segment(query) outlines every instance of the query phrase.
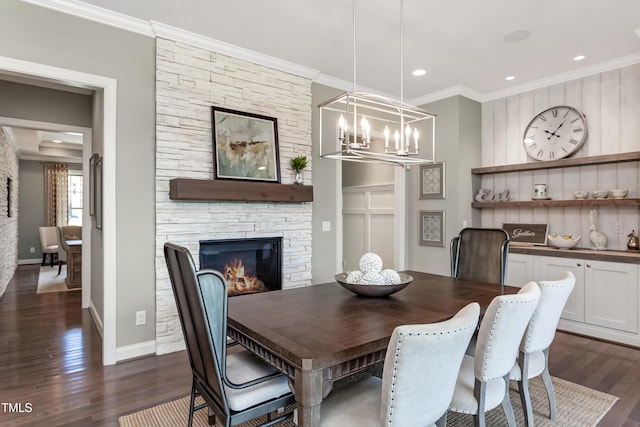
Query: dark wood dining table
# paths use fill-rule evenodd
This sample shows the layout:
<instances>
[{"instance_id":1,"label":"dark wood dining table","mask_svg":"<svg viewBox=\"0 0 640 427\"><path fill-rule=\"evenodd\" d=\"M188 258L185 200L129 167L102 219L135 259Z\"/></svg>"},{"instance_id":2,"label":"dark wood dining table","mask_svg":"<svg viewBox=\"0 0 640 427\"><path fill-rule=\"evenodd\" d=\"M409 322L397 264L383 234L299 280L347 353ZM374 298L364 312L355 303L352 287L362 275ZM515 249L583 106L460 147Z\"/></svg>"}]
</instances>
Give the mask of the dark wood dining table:
<instances>
[{"instance_id":1,"label":"dark wood dining table","mask_svg":"<svg viewBox=\"0 0 640 427\"><path fill-rule=\"evenodd\" d=\"M368 298L355 295L337 283L332 283L233 297L228 300L228 335L288 376L297 403L299 427L319 426L321 401L331 390L335 381L366 369L384 360L385 352L393 330L399 325L432 323L448 319L470 302L477 301L484 310L494 297L503 293L515 293L520 289L481 282L454 279L449 277L406 270L415 279L408 287L390 296L382 298Z\"/></svg>"}]
</instances>

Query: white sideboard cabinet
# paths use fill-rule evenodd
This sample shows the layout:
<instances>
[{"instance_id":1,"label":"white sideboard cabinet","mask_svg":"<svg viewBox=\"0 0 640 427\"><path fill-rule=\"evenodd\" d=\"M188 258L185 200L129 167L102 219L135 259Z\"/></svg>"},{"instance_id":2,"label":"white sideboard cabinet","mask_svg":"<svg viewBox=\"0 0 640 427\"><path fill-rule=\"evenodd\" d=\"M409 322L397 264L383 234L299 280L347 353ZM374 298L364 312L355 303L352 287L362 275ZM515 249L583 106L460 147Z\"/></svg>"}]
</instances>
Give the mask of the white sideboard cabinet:
<instances>
[{"instance_id":1,"label":"white sideboard cabinet","mask_svg":"<svg viewBox=\"0 0 640 427\"><path fill-rule=\"evenodd\" d=\"M638 287L640 265L633 263L627 263L575 258L529 255L514 253L509 255L507 274L507 285L520 286L531 280L556 280L566 271L571 271L576 277L575 288L566 304L558 329L594 337L632 345L640 347L640 332L638 314L640 306Z\"/></svg>"}]
</instances>

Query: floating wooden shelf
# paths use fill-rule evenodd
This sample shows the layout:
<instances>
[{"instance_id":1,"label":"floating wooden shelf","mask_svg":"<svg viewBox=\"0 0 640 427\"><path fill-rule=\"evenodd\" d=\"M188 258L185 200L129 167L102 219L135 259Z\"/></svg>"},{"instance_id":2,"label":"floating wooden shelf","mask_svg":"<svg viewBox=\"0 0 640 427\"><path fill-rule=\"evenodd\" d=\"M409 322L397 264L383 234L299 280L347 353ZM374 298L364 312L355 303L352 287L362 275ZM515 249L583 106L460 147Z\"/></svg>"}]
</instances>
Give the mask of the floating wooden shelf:
<instances>
[{"instance_id":1,"label":"floating wooden shelf","mask_svg":"<svg viewBox=\"0 0 640 427\"><path fill-rule=\"evenodd\" d=\"M640 199L636 198L627 198L619 199L608 198L604 199L583 199L561 200L541 200L519 201L498 201L476 202L472 202L472 207L482 209L509 208L528 208L551 207L584 207L607 206L640 206Z\"/></svg>"},{"instance_id":2,"label":"floating wooden shelf","mask_svg":"<svg viewBox=\"0 0 640 427\"><path fill-rule=\"evenodd\" d=\"M636 161L640 161L640 152L629 152L616 154L577 158L561 159L560 160L529 163L507 165L477 168L472 169L471 172L474 175L479 175L499 173L517 172L535 170L551 169L556 168L585 166L627 162Z\"/></svg>"},{"instance_id":3,"label":"floating wooden shelf","mask_svg":"<svg viewBox=\"0 0 640 427\"><path fill-rule=\"evenodd\" d=\"M287 202L300 203L313 201L313 186L259 182L224 180L205 180L197 179L177 178L170 181L170 199L188 201L237 201L260 202Z\"/></svg>"}]
</instances>

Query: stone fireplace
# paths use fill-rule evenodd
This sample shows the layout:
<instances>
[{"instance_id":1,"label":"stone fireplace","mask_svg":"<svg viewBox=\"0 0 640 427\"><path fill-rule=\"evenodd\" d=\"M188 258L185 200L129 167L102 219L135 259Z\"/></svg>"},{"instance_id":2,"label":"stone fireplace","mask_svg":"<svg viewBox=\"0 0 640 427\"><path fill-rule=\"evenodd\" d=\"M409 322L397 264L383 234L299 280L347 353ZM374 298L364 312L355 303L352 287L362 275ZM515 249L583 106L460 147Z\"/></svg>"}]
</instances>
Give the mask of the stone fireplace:
<instances>
[{"instance_id":1,"label":"stone fireplace","mask_svg":"<svg viewBox=\"0 0 640 427\"><path fill-rule=\"evenodd\" d=\"M282 238L251 238L245 239L200 240L199 262L201 269L213 269L222 273L228 285L228 295L232 296L278 290L282 288L282 274L281 270L282 264Z\"/></svg>"},{"instance_id":2,"label":"stone fireplace","mask_svg":"<svg viewBox=\"0 0 640 427\"><path fill-rule=\"evenodd\" d=\"M163 253L163 244L168 241L184 246L192 253L197 269L208 267L199 260L199 242L214 240L277 238L281 242L279 268L280 287L287 289L311 284L312 226L312 204L307 202L249 201L227 201L214 198L182 201L170 199L170 181L176 179L214 180L211 111L211 105L277 118L281 177L281 184L269 183L273 186L294 184L295 173L289 164L291 158L302 155L312 158L311 118L311 81L306 78L175 41L158 38L156 44L157 49L156 166L156 353L162 354L185 349L180 324ZM241 266L231 258L231 271L236 277L236 283L242 285L251 269L246 259ZM305 171L305 185L312 185L312 163ZM235 181L217 183L227 190L235 188ZM271 279L257 278L271 288Z\"/></svg>"}]
</instances>

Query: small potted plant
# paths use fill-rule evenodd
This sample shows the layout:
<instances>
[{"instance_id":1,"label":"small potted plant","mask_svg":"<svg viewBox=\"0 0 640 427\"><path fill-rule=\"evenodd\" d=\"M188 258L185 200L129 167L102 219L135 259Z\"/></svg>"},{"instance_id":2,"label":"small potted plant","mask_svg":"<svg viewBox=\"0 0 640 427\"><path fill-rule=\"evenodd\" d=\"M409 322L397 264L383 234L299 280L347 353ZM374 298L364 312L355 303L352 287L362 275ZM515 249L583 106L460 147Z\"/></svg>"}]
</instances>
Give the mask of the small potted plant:
<instances>
[{"instance_id":1,"label":"small potted plant","mask_svg":"<svg viewBox=\"0 0 640 427\"><path fill-rule=\"evenodd\" d=\"M302 171L307 165L307 160L306 156L299 156L292 158L290 162L291 166L295 171L296 175L295 176L295 184L299 185L303 185Z\"/></svg>"}]
</instances>

